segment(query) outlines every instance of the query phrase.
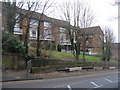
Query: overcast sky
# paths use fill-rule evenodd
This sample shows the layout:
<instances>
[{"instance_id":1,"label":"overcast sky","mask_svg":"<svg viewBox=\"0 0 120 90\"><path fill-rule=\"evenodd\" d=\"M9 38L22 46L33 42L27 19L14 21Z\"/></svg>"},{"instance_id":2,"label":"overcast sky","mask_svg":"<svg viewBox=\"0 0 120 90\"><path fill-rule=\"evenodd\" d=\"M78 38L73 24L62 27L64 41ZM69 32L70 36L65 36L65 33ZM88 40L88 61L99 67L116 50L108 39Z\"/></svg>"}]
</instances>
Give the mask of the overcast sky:
<instances>
[{"instance_id":1,"label":"overcast sky","mask_svg":"<svg viewBox=\"0 0 120 90\"><path fill-rule=\"evenodd\" d=\"M88 2L88 3L94 14L95 18L93 26L100 26L102 30L105 26L106 27L112 28L111 29L114 34L116 39L115 42L118 42L118 18L117 20L118 14L118 5L114 5L116 4L114 3L119 1L120 3L120 0L82 0L87 2ZM57 8L58 5L63 3L64 2L67 0L54 0L50 0L51 2L54 1L55 3L53 6L54 12L53 12L47 16L49 16L55 18L61 19L59 15L59 10ZM66 1L72 1L74 0L68 0Z\"/></svg>"},{"instance_id":2,"label":"overcast sky","mask_svg":"<svg viewBox=\"0 0 120 90\"><path fill-rule=\"evenodd\" d=\"M116 38L115 42L119 41L118 40L118 18L117 20L118 14L118 6L113 4L116 2L114 1L119 1L117 0L86 0L84 1L88 1L89 4L94 13L95 17L94 25L92 26L99 26L103 29L106 25L106 27L110 27ZM49 16L53 17L58 18L60 19L59 15L57 15L59 11L58 12L56 8L55 10L55 13L54 13ZM56 4L61 4L66 0L55 0Z\"/></svg>"}]
</instances>

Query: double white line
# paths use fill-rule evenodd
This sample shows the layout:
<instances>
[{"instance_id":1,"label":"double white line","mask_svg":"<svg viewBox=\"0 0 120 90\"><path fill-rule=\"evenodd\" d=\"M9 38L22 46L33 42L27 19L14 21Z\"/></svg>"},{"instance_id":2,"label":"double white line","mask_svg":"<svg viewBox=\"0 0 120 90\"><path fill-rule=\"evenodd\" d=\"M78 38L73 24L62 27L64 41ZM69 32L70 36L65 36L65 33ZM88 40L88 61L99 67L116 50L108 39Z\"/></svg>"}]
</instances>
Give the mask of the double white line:
<instances>
[{"instance_id":1,"label":"double white line","mask_svg":"<svg viewBox=\"0 0 120 90\"><path fill-rule=\"evenodd\" d=\"M97 88L102 86L104 85L98 85L95 83L91 81L90 83L94 85L95 87L93 88Z\"/></svg>"}]
</instances>

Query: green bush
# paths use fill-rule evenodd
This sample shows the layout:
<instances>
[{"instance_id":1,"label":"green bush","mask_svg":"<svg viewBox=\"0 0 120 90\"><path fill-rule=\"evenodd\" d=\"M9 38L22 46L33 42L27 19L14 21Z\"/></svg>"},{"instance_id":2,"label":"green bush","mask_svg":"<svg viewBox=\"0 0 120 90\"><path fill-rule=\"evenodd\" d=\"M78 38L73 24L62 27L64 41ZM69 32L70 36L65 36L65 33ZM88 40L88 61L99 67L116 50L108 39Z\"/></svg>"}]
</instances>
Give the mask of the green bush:
<instances>
[{"instance_id":1,"label":"green bush","mask_svg":"<svg viewBox=\"0 0 120 90\"><path fill-rule=\"evenodd\" d=\"M52 44L52 50L56 50L56 44Z\"/></svg>"},{"instance_id":2,"label":"green bush","mask_svg":"<svg viewBox=\"0 0 120 90\"><path fill-rule=\"evenodd\" d=\"M25 54L24 55L25 51L25 46L18 40L16 36L10 33L3 32L2 37L2 44L3 52L12 53L19 54L17 55L24 56Z\"/></svg>"},{"instance_id":3,"label":"green bush","mask_svg":"<svg viewBox=\"0 0 120 90\"><path fill-rule=\"evenodd\" d=\"M57 48L60 53L62 49L62 45L58 44Z\"/></svg>"}]
</instances>

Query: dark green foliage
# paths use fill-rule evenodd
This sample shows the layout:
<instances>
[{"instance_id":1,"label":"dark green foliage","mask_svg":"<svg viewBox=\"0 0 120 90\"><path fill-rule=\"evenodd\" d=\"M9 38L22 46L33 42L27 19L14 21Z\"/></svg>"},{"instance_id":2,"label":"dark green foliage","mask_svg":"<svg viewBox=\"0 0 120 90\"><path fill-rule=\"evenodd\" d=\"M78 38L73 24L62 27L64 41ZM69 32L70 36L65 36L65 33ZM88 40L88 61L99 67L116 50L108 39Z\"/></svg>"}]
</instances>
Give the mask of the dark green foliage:
<instances>
[{"instance_id":1,"label":"dark green foliage","mask_svg":"<svg viewBox=\"0 0 120 90\"><path fill-rule=\"evenodd\" d=\"M59 52L61 52L62 46L63 45L58 44L57 48Z\"/></svg>"},{"instance_id":2,"label":"dark green foliage","mask_svg":"<svg viewBox=\"0 0 120 90\"><path fill-rule=\"evenodd\" d=\"M110 59L112 55L111 49L111 45L109 43L105 42L104 43L104 49L102 59L104 61L110 61Z\"/></svg>"},{"instance_id":3,"label":"dark green foliage","mask_svg":"<svg viewBox=\"0 0 120 90\"><path fill-rule=\"evenodd\" d=\"M46 43L45 48L46 50L50 50L51 46L51 44L50 43Z\"/></svg>"},{"instance_id":4,"label":"dark green foliage","mask_svg":"<svg viewBox=\"0 0 120 90\"><path fill-rule=\"evenodd\" d=\"M48 50L55 50L56 49L56 45L55 44L47 43L45 49Z\"/></svg>"},{"instance_id":5,"label":"dark green foliage","mask_svg":"<svg viewBox=\"0 0 120 90\"><path fill-rule=\"evenodd\" d=\"M23 46L22 43L18 40L16 36L10 33L7 33L3 32L2 39L2 44L3 52L14 53L19 55L24 56L25 50L24 44Z\"/></svg>"},{"instance_id":6,"label":"dark green foliage","mask_svg":"<svg viewBox=\"0 0 120 90\"><path fill-rule=\"evenodd\" d=\"M114 38L113 31L112 33L110 28L105 28L104 41L106 42L103 42L103 51L102 60L105 61L110 61L112 54L111 49L112 51L111 47L112 49L112 43L114 42Z\"/></svg>"},{"instance_id":7,"label":"dark green foliage","mask_svg":"<svg viewBox=\"0 0 120 90\"><path fill-rule=\"evenodd\" d=\"M25 58L27 59L25 60L30 60L35 58L36 57L32 54L28 54L28 56L27 54Z\"/></svg>"},{"instance_id":8,"label":"dark green foliage","mask_svg":"<svg viewBox=\"0 0 120 90\"><path fill-rule=\"evenodd\" d=\"M15 17L17 8L16 7L16 2L13 2L13 3L8 0L8 2L6 2L2 3L6 6L3 7L6 9L6 16L7 24L7 28L10 33L13 33L14 31L14 26L16 22L16 18Z\"/></svg>"},{"instance_id":9,"label":"dark green foliage","mask_svg":"<svg viewBox=\"0 0 120 90\"><path fill-rule=\"evenodd\" d=\"M52 44L52 50L56 50L56 44Z\"/></svg>"}]
</instances>

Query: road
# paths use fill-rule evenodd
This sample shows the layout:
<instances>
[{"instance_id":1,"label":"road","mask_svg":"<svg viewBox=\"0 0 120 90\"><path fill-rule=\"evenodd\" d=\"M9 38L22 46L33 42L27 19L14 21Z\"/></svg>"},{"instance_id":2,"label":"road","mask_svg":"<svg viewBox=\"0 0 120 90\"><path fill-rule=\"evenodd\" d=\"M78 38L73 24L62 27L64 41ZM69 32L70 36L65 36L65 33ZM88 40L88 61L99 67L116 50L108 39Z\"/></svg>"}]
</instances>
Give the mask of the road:
<instances>
[{"instance_id":1,"label":"road","mask_svg":"<svg viewBox=\"0 0 120 90\"><path fill-rule=\"evenodd\" d=\"M4 89L5 88L66 88L66 90L74 90L74 88L88 88L92 89L99 88L118 88L118 72L116 71L106 71L102 72L97 72L92 74L86 75L79 75L68 77L61 78L47 79L35 80L21 81L5 82L2 83Z\"/></svg>"}]
</instances>

